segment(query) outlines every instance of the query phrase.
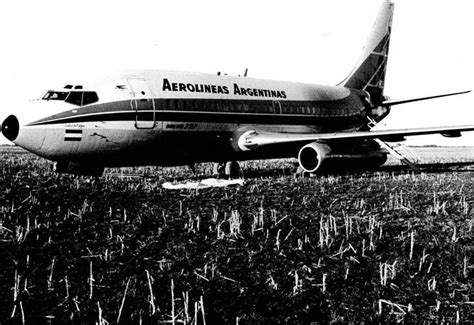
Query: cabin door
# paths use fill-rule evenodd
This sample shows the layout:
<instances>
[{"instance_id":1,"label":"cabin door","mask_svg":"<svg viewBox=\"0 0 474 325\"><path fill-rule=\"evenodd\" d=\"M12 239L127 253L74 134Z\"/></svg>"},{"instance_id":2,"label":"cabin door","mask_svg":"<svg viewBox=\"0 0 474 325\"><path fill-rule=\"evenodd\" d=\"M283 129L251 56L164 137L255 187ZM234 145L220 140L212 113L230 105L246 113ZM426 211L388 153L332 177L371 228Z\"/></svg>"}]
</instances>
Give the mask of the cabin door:
<instances>
[{"instance_id":1,"label":"cabin door","mask_svg":"<svg viewBox=\"0 0 474 325\"><path fill-rule=\"evenodd\" d=\"M151 92L145 79L141 78L131 78L127 80L130 86L132 95L131 104L132 109L135 113L135 127L138 129L153 129L156 125L156 116L155 103Z\"/></svg>"}]
</instances>

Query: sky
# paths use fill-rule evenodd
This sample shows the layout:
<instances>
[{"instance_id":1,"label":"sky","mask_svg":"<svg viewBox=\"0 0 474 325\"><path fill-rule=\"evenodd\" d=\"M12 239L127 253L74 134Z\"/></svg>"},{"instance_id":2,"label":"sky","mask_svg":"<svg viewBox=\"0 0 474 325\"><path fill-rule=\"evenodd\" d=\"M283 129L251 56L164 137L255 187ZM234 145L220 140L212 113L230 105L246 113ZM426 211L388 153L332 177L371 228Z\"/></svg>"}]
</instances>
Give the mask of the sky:
<instances>
[{"instance_id":1,"label":"sky","mask_svg":"<svg viewBox=\"0 0 474 325\"><path fill-rule=\"evenodd\" d=\"M158 69L214 73L220 71L233 75L242 74L248 68L250 77L333 85L344 79L356 62L383 0L249 1L200 0L154 1L137 0L91 1L44 0L40 1L17 0L0 2L0 40L2 47L0 54L0 84L3 96L0 106L0 120L15 111L15 107L38 97L46 90L78 77L86 78L119 69ZM385 94L393 99L429 95L454 91L474 89L474 45L472 41L474 2L470 0L395 0L395 12L386 82ZM381 123L380 128L394 128L474 124L474 94L465 95L393 107L391 115ZM438 135L426 137L409 138L409 144L474 145L474 132L459 139L446 139ZM7 142L5 138L0 137L0 142ZM42 112L30 112L39 116Z\"/></svg>"}]
</instances>

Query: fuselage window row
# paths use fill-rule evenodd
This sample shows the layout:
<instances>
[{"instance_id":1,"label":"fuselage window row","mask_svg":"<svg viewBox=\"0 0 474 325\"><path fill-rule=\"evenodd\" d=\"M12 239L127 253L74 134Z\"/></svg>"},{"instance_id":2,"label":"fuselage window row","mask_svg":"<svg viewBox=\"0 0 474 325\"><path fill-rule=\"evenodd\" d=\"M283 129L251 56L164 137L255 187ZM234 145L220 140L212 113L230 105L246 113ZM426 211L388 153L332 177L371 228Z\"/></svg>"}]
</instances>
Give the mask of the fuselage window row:
<instances>
[{"instance_id":1,"label":"fuselage window row","mask_svg":"<svg viewBox=\"0 0 474 325\"><path fill-rule=\"evenodd\" d=\"M280 103L280 107L271 102L253 103L234 101L188 100L176 99L163 99L160 106L160 99L158 102L157 108L161 107L165 110L175 110L203 112L247 113L260 114L304 115L331 116L348 116L350 115L349 111L343 108L318 107L310 104L288 103L290 104Z\"/></svg>"}]
</instances>

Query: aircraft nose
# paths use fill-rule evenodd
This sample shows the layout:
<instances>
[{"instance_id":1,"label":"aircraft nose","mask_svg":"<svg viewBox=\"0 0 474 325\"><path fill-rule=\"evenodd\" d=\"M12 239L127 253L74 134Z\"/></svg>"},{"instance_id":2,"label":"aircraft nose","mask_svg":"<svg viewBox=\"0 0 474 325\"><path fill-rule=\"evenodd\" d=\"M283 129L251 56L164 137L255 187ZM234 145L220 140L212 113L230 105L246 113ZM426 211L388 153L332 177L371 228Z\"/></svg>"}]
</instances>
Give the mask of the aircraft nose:
<instances>
[{"instance_id":1,"label":"aircraft nose","mask_svg":"<svg viewBox=\"0 0 474 325\"><path fill-rule=\"evenodd\" d=\"M12 115L10 115L3 121L2 126L2 132L5 137L9 140L13 142L17 137L19 133L19 129L20 127L19 122L16 116Z\"/></svg>"}]
</instances>

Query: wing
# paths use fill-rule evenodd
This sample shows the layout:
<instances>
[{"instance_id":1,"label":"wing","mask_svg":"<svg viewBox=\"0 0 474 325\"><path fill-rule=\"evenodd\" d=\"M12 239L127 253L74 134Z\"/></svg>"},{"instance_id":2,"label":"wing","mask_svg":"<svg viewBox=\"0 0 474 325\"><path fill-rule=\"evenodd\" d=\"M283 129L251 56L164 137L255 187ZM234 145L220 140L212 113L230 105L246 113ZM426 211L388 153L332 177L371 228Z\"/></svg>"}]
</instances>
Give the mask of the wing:
<instances>
[{"instance_id":1,"label":"wing","mask_svg":"<svg viewBox=\"0 0 474 325\"><path fill-rule=\"evenodd\" d=\"M412 136L434 134L440 134L447 137L457 137L461 136L461 132L474 131L474 125L469 125L465 126L441 127L416 128L406 129L379 130L375 131L345 131L330 133L283 133L260 131L246 131L239 139L239 147L244 150L250 150L268 145L296 143L301 142L301 143L317 141L368 139L378 139L389 142L402 141L405 136Z\"/></svg>"}]
</instances>

